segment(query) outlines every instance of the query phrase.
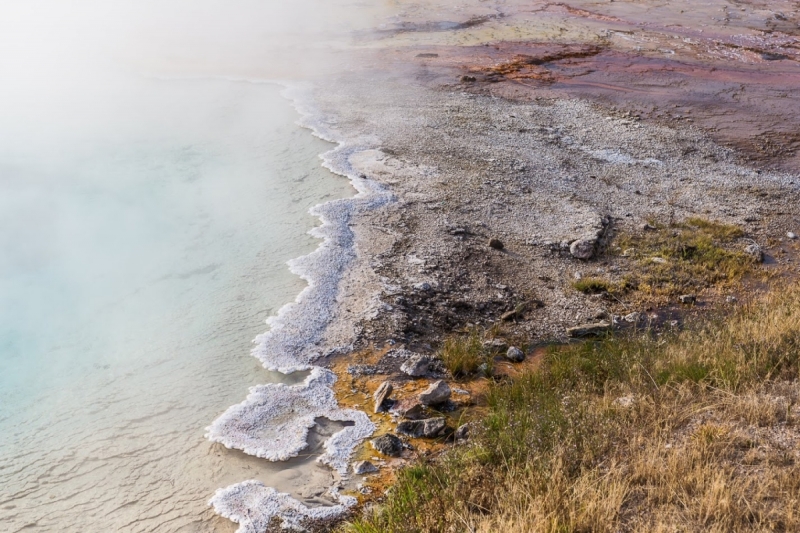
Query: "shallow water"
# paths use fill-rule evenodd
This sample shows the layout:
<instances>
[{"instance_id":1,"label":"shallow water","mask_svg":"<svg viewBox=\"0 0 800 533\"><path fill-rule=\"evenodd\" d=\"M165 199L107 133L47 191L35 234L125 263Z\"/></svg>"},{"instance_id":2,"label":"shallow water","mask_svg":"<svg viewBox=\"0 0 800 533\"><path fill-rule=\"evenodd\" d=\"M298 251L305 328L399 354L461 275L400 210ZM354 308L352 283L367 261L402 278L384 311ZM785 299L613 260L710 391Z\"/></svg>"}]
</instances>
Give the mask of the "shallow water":
<instances>
[{"instance_id":1,"label":"shallow water","mask_svg":"<svg viewBox=\"0 0 800 533\"><path fill-rule=\"evenodd\" d=\"M242 400L250 385L274 381L297 382L306 376L267 373L249 353L252 339L265 330L264 320L303 288L303 282L288 272L285 261L313 250L319 242L305 233L319 222L306 211L315 203L353 194L349 183L323 169L317 156L331 147L294 124L298 116L274 85L202 80L164 81L125 79L130 97L106 108L105 116L86 127L37 130L17 124L0 125L0 245L0 347L0 521L6 531L165 531L232 530L232 524L214 516L205 504L215 489L246 479L260 479L309 503L320 501L304 487L330 479L330 470L320 466L294 468L310 458L277 465L214 445L203 438L203 428L229 406Z\"/></svg>"}]
</instances>

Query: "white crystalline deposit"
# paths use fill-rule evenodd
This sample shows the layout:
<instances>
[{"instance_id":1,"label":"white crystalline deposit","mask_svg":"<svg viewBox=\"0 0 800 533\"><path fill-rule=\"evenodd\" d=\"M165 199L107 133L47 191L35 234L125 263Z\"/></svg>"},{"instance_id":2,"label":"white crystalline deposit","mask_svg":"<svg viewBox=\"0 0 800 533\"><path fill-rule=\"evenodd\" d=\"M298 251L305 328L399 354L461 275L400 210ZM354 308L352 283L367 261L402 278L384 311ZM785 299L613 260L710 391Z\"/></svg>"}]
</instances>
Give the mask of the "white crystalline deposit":
<instances>
[{"instance_id":1,"label":"white crystalline deposit","mask_svg":"<svg viewBox=\"0 0 800 533\"><path fill-rule=\"evenodd\" d=\"M338 505L325 507L309 508L286 493L280 493L258 481L250 480L222 489L218 489L209 503L218 514L240 525L235 533L261 533L265 531L273 517L279 516L282 521L282 527L288 529L301 529L303 520L318 520L337 516L356 503L355 498L340 495L332 491L333 496L339 501Z\"/></svg>"},{"instance_id":2,"label":"white crystalline deposit","mask_svg":"<svg viewBox=\"0 0 800 533\"><path fill-rule=\"evenodd\" d=\"M654 166L659 166L663 164L663 162L657 159L652 158L642 159L637 159L629 155L618 150L606 149L598 150L589 151L590 154L597 159L615 164L626 164L630 165L635 164L641 164L647 166L656 165Z\"/></svg>"},{"instance_id":3,"label":"white crystalline deposit","mask_svg":"<svg viewBox=\"0 0 800 533\"><path fill-rule=\"evenodd\" d=\"M392 201L393 196L376 183L359 174L351 165L350 156L368 149L369 145L346 143L322 120L317 118L318 112L308 103L309 93L307 88L297 86L286 89L284 96L293 100L302 117L301 125L310 129L319 138L338 143L337 147L323 155L323 165L334 173L348 178L357 192L355 197L331 201L314 207L309 212L322 221L322 225L308 232L323 241L314 252L289 262L290 271L307 281L308 285L293 302L282 307L276 316L270 318L267 322L271 327L269 331L256 337L253 353L267 369L287 373L309 369L313 361L323 354L318 347L336 302L337 289L343 272L354 257L354 236L349 224L354 214L363 210L373 209Z\"/></svg>"},{"instance_id":4,"label":"white crystalline deposit","mask_svg":"<svg viewBox=\"0 0 800 533\"><path fill-rule=\"evenodd\" d=\"M256 338L253 353L267 369L287 373L311 369L309 377L299 385L269 384L252 387L246 401L231 407L208 427L206 435L210 440L271 461L281 461L296 456L307 447L308 432L318 417L353 423L332 435L323 445L326 451L318 460L346 476L349 458L358 443L372 434L375 428L364 412L339 408L331 387L337 378L331 371L313 366L314 360L323 355L324 334L332 319L339 284L345 270L355 257L353 233L349 225L354 214L392 202L394 197L381 187L355 171L350 162L351 156L369 149L372 142L345 143L342 139L310 104L310 89L291 86L283 95L292 100L302 116L301 125L310 129L318 137L338 144L337 148L323 155L324 166L335 173L349 178L357 193L353 198L332 201L314 207L309 211L323 222L309 233L323 241L314 252L289 263L291 271L307 281L308 285L293 302L282 307L276 316L269 318L270 330ZM289 495L252 480L218 490L209 503L217 513L240 524L238 533L261 533L273 517L281 517L284 527L299 527L302 520L328 518L341 513L356 501L329 490L339 505L310 509Z\"/></svg>"},{"instance_id":5,"label":"white crystalline deposit","mask_svg":"<svg viewBox=\"0 0 800 533\"><path fill-rule=\"evenodd\" d=\"M324 417L334 421L347 421L355 424L344 428L328 439L324 445L326 452L318 460L345 475L347 469L347 460L358 442L372 434L374 426L365 413L356 410L339 408L331 387L336 379L334 373L316 366L303 383L290 386L283 384L269 384L252 387L245 401L231 407L207 428L206 437L210 440L271 461L282 461L298 455L307 445L308 430L314 426L316 417Z\"/></svg>"}]
</instances>

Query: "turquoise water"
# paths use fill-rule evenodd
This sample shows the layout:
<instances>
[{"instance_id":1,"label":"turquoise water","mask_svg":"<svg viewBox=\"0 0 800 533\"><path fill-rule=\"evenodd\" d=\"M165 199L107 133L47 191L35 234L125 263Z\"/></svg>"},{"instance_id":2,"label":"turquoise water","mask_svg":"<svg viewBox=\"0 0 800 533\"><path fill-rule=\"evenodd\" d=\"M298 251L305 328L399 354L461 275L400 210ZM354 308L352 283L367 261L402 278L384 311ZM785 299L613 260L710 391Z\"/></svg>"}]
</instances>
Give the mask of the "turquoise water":
<instances>
[{"instance_id":1,"label":"turquoise water","mask_svg":"<svg viewBox=\"0 0 800 533\"><path fill-rule=\"evenodd\" d=\"M0 431L0 520L4 530L67 531L231 531L231 523L215 517L205 505L214 489L255 477L304 498L303 488L330 472L274 465L220 448L203 439L203 428L229 406L242 400L249 385L292 378L265 372L249 353L252 338L265 330L264 320L303 288L303 282L288 272L285 261L313 250L319 242L305 234L318 221L306 213L312 204L353 194L348 183L322 169L317 155L331 148L294 124L298 116L274 85L210 80L153 80L123 79L127 97L109 102L84 101L55 121L12 121L0 124Z\"/></svg>"}]
</instances>

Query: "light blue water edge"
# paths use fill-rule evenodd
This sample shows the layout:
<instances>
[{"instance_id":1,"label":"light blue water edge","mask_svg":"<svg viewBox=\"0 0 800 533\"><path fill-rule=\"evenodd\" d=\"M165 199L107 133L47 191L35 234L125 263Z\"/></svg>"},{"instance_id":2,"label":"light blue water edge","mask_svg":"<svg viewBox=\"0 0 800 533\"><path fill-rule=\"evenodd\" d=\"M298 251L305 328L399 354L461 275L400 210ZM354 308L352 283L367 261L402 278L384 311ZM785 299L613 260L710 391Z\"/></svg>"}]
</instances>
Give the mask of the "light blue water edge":
<instances>
[{"instance_id":1,"label":"light blue water edge","mask_svg":"<svg viewBox=\"0 0 800 533\"><path fill-rule=\"evenodd\" d=\"M249 353L252 339L266 329L264 320L303 289L305 283L288 271L285 261L310 252L320 243L306 232L320 222L307 213L311 205L353 195L351 184L322 168L318 155L332 147L294 124L299 116L275 85L209 80L136 80L134 89L120 102L102 104L102 117L86 109L86 122L66 120L39 130L31 124L0 124L0 374L0 502L0 521L17 527L35 523L38 530L177 530L214 519L205 504L213 489L256 476L284 487L303 486L303 479L280 479L280 468L237 453L222 458L203 437L203 428L229 406L242 400L250 384L303 379L265 371ZM152 512L166 501L176 502L167 511Z\"/></svg>"}]
</instances>

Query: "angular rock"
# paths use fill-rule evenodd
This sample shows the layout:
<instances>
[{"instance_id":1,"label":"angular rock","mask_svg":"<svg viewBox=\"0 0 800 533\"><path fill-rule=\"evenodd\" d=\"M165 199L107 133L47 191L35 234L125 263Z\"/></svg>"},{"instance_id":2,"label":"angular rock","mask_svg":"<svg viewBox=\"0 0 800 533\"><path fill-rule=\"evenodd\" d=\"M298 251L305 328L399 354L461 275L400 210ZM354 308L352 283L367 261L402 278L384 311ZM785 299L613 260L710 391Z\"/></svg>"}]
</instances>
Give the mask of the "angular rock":
<instances>
[{"instance_id":1,"label":"angular rock","mask_svg":"<svg viewBox=\"0 0 800 533\"><path fill-rule=\"evenodd\" d=\"M501 339L494 339L488 340L483 342L483 347L487 349L493 351L505 351L509 348L507 342Z\"/></svg>"},{"instance_id":2,"label":"angular rock","mask_svg":"<svg viewBox=\"0 0 800 533\"><path fill-rule=\"evenodd\" d=\"M403 446L402 441L394 435L390 434L385 434L370 441L373 448L377 451L388 456L398 456L402 452Z\"/></svg>"},{"instance_id":3,"label":"angular rock","mask_svg":"<svg viewBox=\"0 0 800 533\"><path fill-rule=\"evenodd\" d=\"M501 321L509 321L513 320L517 318L522 318L523 315L527 307L527 303L523 303L516 306L514 310L504 313L501 317Z\"/></svg>"},{"instance_id":4,"label":"angular rock","mask_svg":"<svg viewBox=\"0 0 800 533\"><path fill-rule=\"evenodd\" d=\"M360 475L377 472L379 470L374 464L369 461L364 460L353 463L352 468L354 474Z\"/></svg>"},{"instance_id":5,"label":"angular rock","mask_svg":"<svg viewBox=\"0 0 800 533\"><path fill-rule=\"evenodd\" d=\"M753 258L757 262L763 262L764 258L764 252L758 244L753 243L749 245L745 248L745 252Z\"/></svg>"},{"instance_id":6,"label":"angular rock","mask_svg":"<svg viewBox=\"0 0 800 533\"><path fill-rule=\"evenodd\" d=\"M599 335L609 331L612 327L610 323L606 322L597 322L599 323L585 324L569 328L566 331L568 337L573 337L573 338Z\"/></svg>"},{"instance_id":7,"label":"angular rock","mask_svg":"<svg viewBox=\"0 0 800 533\"><path fill-rule=\"evenodd\" d=\"M432 360L429 356L423 355L414 355L401 365L401 371L412 377L421 377L426 375L429 373Z\"/></svg>"},{"instance_id":8,"label":"angular rock","mask_svg":"<svg viewBox=\"0 0 800 533\"><path fill-rule=\"evenodd\" d=\"M415 398L406 398L396 402L392 407L391 412L403 418L414 420L419 420L427 417L424 406Z\"/></svg>"},{"instance_id":9,"label":"angular rock","mask_svg":"<svg viewBox=\"0 0 800 533\"><path fill-rule=\"evenodd\" d=\"M439 380L430 385L429 387L418 396L420 403L427 406L440 404L445 402L450 398L451 390L448 384L442 380Z\"/></svg>"},{"instance_id":10,"label":"angular rock","mask_svg":"<svg viewBox=\"0 0 800 533\"><path fill-rule=\"evenodd\" d=\"M374 412L377 413L381 412L383 410L382 406L385 400L389 397L393 390L393 387L391 383L387 381L385 381L378 387L373 396L374 402Z\"/></svg>"},{"instance_id":11,"label":"angular rock","mask_svg":"<svg viewBox=\"0 0 800 533\"><path fill-rule=\"evenodd\" d=\"M439 436L446 426L446 421L444 417L437 417L421 420L409 420L401 422L397 427L397 432L416 438L433 438Z\"/></svg>"},{"instance_id":12,"label":"angular rock","mask_svg":"<svg viewBox=\"0 0 800 533\"><path fill-rule=\"evenodd\" d=\"M469 424L463 424L456 429L453 436L456 441L463 441L469 439Z\"/></svg>"},{"instance_id":13,"label":"angular rock","mask_svg":"<svg viewBox=\"0 0 800 533\"><path fill-rule=\"evenodd\" d=\"M685 294L687 295L682 295L678 298L680 302L680 303L688 305L691 304L696 303L697 298L696 295L692 294Z\"/></svg>"},{"instance_id":14,"label":"angular rock","mask_svg":"<svg viewBox=\"0 0 800 533\"><path fill-rule=\"evenodd\" d=\"M642 313L637 312L633 312L623 317L623 320L629 323L637 323L643 319L643 317Z\"/></svg>"},{"instance_id":15,"label":"angular rock","mask_svg":"<svg viewBox=\"0 0 800 533\"><path fill-rule=\"evenodd\" d=\"M571 243L569 249L572 256L578 259L584 260L588 260L594 257L598 241L597 237L593 236L585 236L587 237L579 238Z\"/></svg>"},{"instance_id":16,"label":"angular rock","mask_svg":"<svg viewBox=\"0 0 800 533\"><path fill-rule=\"evenodd\" d=\"M512 346L508 348L505 357L510 361L519 363L525 359L525 355L523 351L516 347Z\"/></svg>"},{"instance_id":17,"label":"angular rock","mask_svg":"<svg viewBox=\"0 0 800 533\"><path fill-rule=\"evenodd\" d=\"M489 247L490 247L497 250L503 250L504 248L504 244L499 239L493 238L491 239L490 239L488 243Z\"/></svg>"}]
</instances>

